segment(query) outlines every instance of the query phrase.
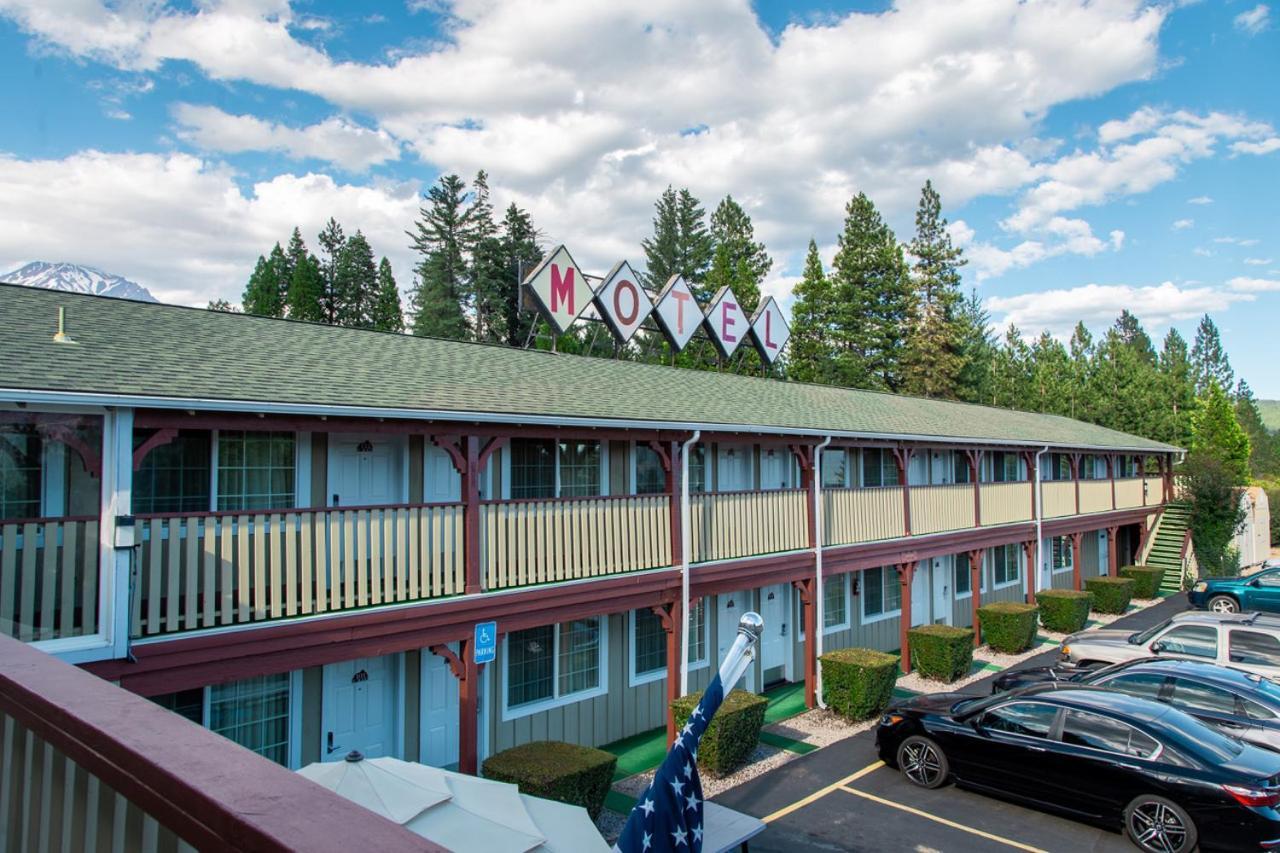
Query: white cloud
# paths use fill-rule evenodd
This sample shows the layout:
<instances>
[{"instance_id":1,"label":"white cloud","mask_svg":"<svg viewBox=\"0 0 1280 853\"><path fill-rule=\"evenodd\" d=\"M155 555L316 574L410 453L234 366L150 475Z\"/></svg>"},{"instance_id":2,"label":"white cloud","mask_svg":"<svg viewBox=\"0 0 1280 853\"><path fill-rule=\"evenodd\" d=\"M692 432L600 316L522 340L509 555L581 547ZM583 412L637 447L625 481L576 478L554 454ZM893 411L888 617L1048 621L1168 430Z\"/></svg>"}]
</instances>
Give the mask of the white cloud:
<instances>
[{"instance_id":1,"label":"white cloud","mask_svg":"<svg viewBox=\"0 0 1280 853\"><path fill-rule=\"evenodd\" d=\"M1184 230L1192 228L1194 225L1194 219L1184 218L1175 221L1172 225L1172 230Z\"/></svg>"},{"instance_id":2,"label":"white cloud","mask_svg":"<svg viewBox=\"0 0 1280 853\"><path fill-rule=\"evenodd\" d=\"M1260 3L1252 9L1238 14L1234 19L1234 27L1252 36L1260 33L1269 27L1269 9L1267 5Z\"/></svg>"},{"instance_id":3,"label":"white cloud","mask_svg":"<svg viewBox=\"0 0 1280 853\"><path fill-rule=\"evenodd\" d=\"M172 113L179 126L178 136L204 150L229 153L274 150L283 152L294 158L314 158L327 161L345 170L358 172L399 157L399 146L386 131L368 129L336 116L303 128L293 128L247 115L231 115L215 107L179 103L174 105Z\"/></svg>"},{"instance_id":4,"label":"white cloud","mask_svg":"<svg viewBox=\"0 0 1280 853\"><path fill-rule=\"evenodd\" d=\"M1207 248L1201 247L1197 247L1193 249L1193 253L1198 256L1207 257L1213 257L1213 252Z\"/></svg>"},{"instance_id":5,"label":"white cloud","mask_svg":"<svg viewBox=\"0 0 1280 853\"><path fill-rule=\"evenodd\" d=\"M1227 283L1232 289L1239 292L1250 293L1280 291L1280 279L1267 279L1248 277L1234 277Z\"/></svg>"},{"instance_id":6,"label":"white cloud","mask_svg":"<svg viewBox=\"0 0 1280 853\"><path fill-rule=\"evenodd\" d=\"M1255 238L1241 238L1233 236L1226 236L1213 238L1213 242L1219 244L1224 244L1237 245L1243 247L1250 247L1258 244L1259 240Z\"/></svg>"},{"instance_id":7,"label":"white cloud","mask_svg":"<svg viewBox=\"0 0 1280 853\"><path fill-rule=\"evenodd\" d=\"M1274 261L1269 258L1245 258L1244 263L1248 265L1263 266L1270 265Z\"/></svg>"},{"instance_id":8,"label":"white cloud","mask_svg":"<svg viewBox=\"0 0 1280 853\"><path fill-rule=\"evenodd\" d=\"M1004 326L1013 323L1026 335L1036 335L1046 330L1055 335L1067 335L1078 320L1095 327L1108 325L1125 309L1135 312L1148 327L1158 327L1199 316L1207 312L1226 310L1233 302L1254 300L1252 294L1204 286L1200 287L1182 286L1167 281L1158 285L1144 286L1090 284L1077 287L989 298L984 303L997 325Z\"/></svg>"},{"instance_id":9,"label":"white cloud","mask_svg":"<svg viewBox=\"0 0 1280 853\"><path fill-rule=\"evenodd\" d=\"M1212 204L1213 200L1211 197L1202 195L1188 199L1186 203L1197 205L1205 205Z\"/></svg>"},{"instance_id":10,"label":"white cloud","mask_svg":"<svg viewBox=\"0 0 1280 853\"><path fill-rule=\"evenodd\" d=\"M1244 141L1236 142L1231 145L1231 149L1234 153L1245 154L1264 155L1275 151L1280 150L1280 136L1273 136L1258 142L1252 142Z\"/></svg>"}]
</instances>

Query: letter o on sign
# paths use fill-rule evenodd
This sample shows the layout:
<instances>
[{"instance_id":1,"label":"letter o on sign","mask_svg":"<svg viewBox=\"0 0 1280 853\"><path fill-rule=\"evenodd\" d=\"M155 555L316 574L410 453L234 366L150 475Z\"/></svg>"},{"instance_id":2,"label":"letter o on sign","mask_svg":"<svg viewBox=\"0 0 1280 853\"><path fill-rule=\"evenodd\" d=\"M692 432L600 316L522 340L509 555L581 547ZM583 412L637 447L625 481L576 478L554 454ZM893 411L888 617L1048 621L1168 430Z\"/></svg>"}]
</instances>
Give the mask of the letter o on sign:
<instances>
[{"instance_id":1,"label":"letter o on sign","mask_svg":"<svg viewBox=\"0 0 1280 853\"><path fill-rule=\"evenodd\" d=\"M616 284L613 291L613 301L614 315L625 325L629 325L635 322L640 306L639 294L634 283L628 279L619 279ZM629 310L623 310L623 295L625 291L629 305Z\"/></svg>"}]
</instances>

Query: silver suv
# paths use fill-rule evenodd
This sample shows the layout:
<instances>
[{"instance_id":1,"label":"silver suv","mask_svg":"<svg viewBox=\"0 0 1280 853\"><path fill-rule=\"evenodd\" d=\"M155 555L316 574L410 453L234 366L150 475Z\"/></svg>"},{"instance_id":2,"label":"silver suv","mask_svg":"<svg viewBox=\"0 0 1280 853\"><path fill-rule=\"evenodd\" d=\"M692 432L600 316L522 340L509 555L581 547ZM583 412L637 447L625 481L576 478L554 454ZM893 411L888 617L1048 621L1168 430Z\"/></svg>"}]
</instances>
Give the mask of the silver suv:
<instances>
[{"instance_id":1,"label":"silver suv","mask_svg":"<svg viewBox=\"0 0 1280 853\"><path fill-rule=\"evenodd\" d=\"M1260 613L1226 613L1190 611L1177 614L1156 626L1138 632L1112 629L1097 629L1079 632L1066 638L1060 648L1064 663L1077 666L1117 663L1146 656L1205 661L1227 665L1263 676L1280 677L1280 616Z\"/></svg>"}]
</instances>

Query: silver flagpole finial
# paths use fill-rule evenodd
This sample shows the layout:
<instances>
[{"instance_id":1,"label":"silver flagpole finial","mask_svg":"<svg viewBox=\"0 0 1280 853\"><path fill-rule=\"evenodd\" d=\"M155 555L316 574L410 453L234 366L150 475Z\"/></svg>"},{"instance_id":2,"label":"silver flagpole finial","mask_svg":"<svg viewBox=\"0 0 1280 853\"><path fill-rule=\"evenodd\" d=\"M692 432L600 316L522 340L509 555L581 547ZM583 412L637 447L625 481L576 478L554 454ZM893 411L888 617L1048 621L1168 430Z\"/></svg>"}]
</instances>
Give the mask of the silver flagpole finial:
<instances>
[{"instance_id":1,"label":"silver flagpole finial","mask_svg":"<svg viewBox=\"0 0 1280 853\"><path fill-rule=\"evenodd\" d=\"M746 636L752 644L758 643L762 633L764 623L762 617L757 613L753 611L748 611L741 616L739 622L737 633Z\"/></svg>"}]
</instances>

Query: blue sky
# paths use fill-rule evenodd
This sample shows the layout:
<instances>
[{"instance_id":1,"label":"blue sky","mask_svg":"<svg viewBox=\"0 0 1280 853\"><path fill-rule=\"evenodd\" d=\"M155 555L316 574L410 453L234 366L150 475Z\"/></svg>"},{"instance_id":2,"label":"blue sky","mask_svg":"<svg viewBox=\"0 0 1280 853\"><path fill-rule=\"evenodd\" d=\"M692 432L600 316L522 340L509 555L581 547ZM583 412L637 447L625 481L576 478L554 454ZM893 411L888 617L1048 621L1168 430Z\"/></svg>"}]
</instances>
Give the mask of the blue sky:
<instances>
[{"instance_id":1,"label":"blue sky","mask_svg":"<svg viewBox=\"0 0 1280 853\"><path fill-rule=\"evenodd\" d=\"M588 271L602 272L621 257L640 263L654 200L665 185L689 186L710 208L728 192L747 206L776 261L767 289L787 301L811 236L830 260L847 198L867 191L906 241L921 183L932 177L970 262L965 272L998 323L1063 334L1080 318L1100 332L1123 307L1136 312L1157 339L1175 325L1190 339L1199 316L1209 311L1222 329L1233 364L1260 396L1280 398L1280 373L1270 369L1268 344L1280 312L1280 98L1280 9L1252 0L1192 2L960 0L799 4L729 0L501 3L478 0L346 4L276 0L175 3L0 0L0 100L9 119L0 133L0 270L34 259L87 263L138 280L164 300L200 304L216 296L237 300L254 259L298 224L310 240L329 216L365 232L408 289L413 258L406 238L423 190L442 173L488 171L496 202L528 207L550 244L565 242Z\"/></svg>"}]
</instances>

